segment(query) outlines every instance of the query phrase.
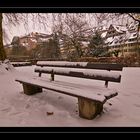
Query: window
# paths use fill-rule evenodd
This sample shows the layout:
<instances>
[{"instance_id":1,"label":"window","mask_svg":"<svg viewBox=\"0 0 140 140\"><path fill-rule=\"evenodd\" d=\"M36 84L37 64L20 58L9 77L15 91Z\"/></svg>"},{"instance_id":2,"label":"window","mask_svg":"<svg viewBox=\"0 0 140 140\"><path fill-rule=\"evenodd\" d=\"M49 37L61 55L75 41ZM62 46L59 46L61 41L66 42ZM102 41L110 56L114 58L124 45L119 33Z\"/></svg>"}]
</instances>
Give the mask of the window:
<instances>
[{"instance_id":1,"label":"window","mask_svg":"<svg viewBox=\"0 0 140 140\"><path fill-rule=\"evenodd\" d=\"M136 33L132 35L134 36L138 35L136 34Z\"/></svg>"},{"instance_id":2,"label":"window","mask_svg":"<svg viewBox=\"0 0 140 140\"><path fill-rule=\"evenodd\" d=\"M133 48L128 50L130 51L128 52L135 52L135 49Z\"/></svg>"},{"instance_id":3,"label":"window","mask_svg":"<svg viewBox=\"0 0 140 140\"><path fill-rule=\"evenodd\" d=\"M136 41L136 38L132 38L134 39L129 39L129 42L134 41Z\"/></svg>"}]
</instances>

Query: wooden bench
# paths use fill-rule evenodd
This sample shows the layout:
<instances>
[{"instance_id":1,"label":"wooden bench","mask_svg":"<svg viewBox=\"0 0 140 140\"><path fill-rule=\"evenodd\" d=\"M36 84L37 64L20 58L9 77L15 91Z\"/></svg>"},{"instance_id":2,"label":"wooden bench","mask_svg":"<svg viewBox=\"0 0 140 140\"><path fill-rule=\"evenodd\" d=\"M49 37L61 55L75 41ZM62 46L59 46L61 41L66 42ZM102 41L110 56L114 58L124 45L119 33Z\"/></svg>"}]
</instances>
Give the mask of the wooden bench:
<instances>
[{"instance_id":1,"label":"wooden bench","mask_svg":"<svg viewBox=\"0 0 140 140\"><path fill-rule=\"evenodd\" d=\"M54 81L54 74L58 74L59 75L76 77L100 80L104 80L107 81L104 85L108 85L108 81L118 82L120 82L121 78L121 75L116 73L112 73L108 71L107 71L103 77L103 73L92 73L92 75L91 76L87 74L77 71L70 71L66 69L70 66L69 65L65 66L63 65L63 69L59 66L62 66L62 64L66 63L64 62L60 63L59 61L57 65L60 69L56 68L56 64L57 62L54 62L55 64L53 65L53 61L52 63L51 61L50 69L45 67L39 67L35 68L35 72L39 72L39 76L41 76L40 73L51 73L52 78L51 81L46 79L45 81L40 78L42 77L30 78L19 78L15 80L23 84L24 93L28 95L30 95L41 92L43 88L46 89L54 91L60 93L75 97L79 98L78 99L79 116L83 118L90 119L92 119L102 112L103 108L103 104L109 99L118 95L118 93L116 90L107 88L105 87L94 86L94 84L92 87L86 86L80 86L80 84L74 84L66 82L67 83L60 81ZM115 67L113 68L112 68L106 65L107 70L111 70L113 69L118 70L122 70L120 65L118 65L119 68L116 67L116 65L111 65ZM85 64L79 63L78 67L85 68L86 66ZM77 62L73 63L73 62L71 63L75 64L74 68L77 68ZM103 69L102 65L100 68ZM39 66L39 63L36 64ZM53 69L51 67L54 66ZM89 69L89 68L90 67L86 68ZM115 76L112 75L114 74Z\"/></svg>"}]
</instances>

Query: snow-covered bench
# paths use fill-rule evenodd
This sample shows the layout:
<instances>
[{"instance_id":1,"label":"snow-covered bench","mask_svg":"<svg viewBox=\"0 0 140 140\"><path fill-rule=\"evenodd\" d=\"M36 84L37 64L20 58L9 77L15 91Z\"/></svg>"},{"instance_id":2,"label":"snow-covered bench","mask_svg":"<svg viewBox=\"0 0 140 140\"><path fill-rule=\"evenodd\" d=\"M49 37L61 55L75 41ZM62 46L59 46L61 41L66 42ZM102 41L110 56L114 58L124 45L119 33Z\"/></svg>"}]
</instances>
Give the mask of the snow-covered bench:
<instances>
[{"instance_id":1,"label":"snow-covered bench","mask_svg":"<svg viewBox=\"0 0 140 140\"><path fill-rule=\"evenodd\" d=\"M101 70L102 71L96 70L98 71L95 70L87 72L89 68L86 69L85 72L81 72L82 69L79 70L75 69L75 71L69 70L69 68L68 68L70 64L67 66L63 66L63 68L60 68L59 66L62 66L62 63L64 64L64 62L61 63L59 61L57 65L58 68L56 68L56 64L58 62L54 62L54 66L52 61L50 67L42 67L44 68L39 67L35 68L35 71L40 73L51 73L52 79L51 81L46 79L47 80L44 80L40 77L32 78L28 77L18 78L15 80L23 84L24 93L28 95L29 95L41 92L43 88L46 89L54 91L58 93L65 94L70 96L77 97L78 99L79 116L83 118L90 119L92 119L102 112L103 108L103 104L109 99L113 97L118 95L117 91L113 89L106 88L107 86L108 81L119 82L120 82L121 78L121 76L119 73L115 73ZM76 77L94 79L107 81L105 82L106 87L97 86L93 85L94 86L90 87L86 85L85 86L78 84L74 84L61 82L61 80L57 81L54 81L54 74ZM118 70L122 70L122 68L118 68L114 65L111 65L115 67L114 68L108 67L106 64L108 70L112 70L113 69ZM87 66L80 63L79 63L78 67L84 68ZM76 62L74 67L77 68ZM103 69L103 66L99 68ZM90 64L91 68L92 70L92 67Z\"/></svg>"},{"instance_id":2,"label":"snow-covered bench","mask_svg":"<svg viewBox=\"0 0 140 140\"><path fill-rule=\"evenodd\" d=\"M32 65L31 62L11 62L11 63L14 67L27 66L31 66Z\"/></svg>"},{"instance_id":3,"label":"snow-covered bench","mask_svg":"<svg viewBox=\"0 0 140 140\"><path fill-rule=\"evenodd\" d=\"M116 90L114 90L102 87L94 86L91 88L78 85L65 84L64 82L58 81L60 82L56 81L51 82L48 80L42 80L39 78L34 79L29 77L28 78L22 77L23 78L18 78L15 80L23 84L24 93L28 95L31 95L37 93L42 92L42 88L54 91L58 93L65 94L70 96L77 97L78 99L79 116L83 118L90 119L92 119L102 112L103 108L103 104L109 99L117 95L118 94Z\"/></svg>"}]
</instances>

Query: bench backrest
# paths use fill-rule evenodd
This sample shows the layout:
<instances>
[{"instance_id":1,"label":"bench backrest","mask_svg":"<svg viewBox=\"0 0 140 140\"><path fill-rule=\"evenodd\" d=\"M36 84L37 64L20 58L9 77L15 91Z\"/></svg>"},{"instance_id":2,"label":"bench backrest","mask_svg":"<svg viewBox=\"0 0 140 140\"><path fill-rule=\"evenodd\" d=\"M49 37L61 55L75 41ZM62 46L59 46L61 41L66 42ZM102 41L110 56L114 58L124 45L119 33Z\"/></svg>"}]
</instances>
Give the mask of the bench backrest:
<instances>
[{"instance_id":1,"label":"bench backrest","mask_svg":"<svg viewBox=\"0 0 140 140\"><path fill-rule=\"evenodd\" d=\"M43 66L52 67L58 67L73 68L77 68L92 69L96 69L105 70L109 70L109 71L111 70L122 71L123 67L123 65L121 64L108 64L104 63L102 64L98 64L90 62L74 62L60 61L61 62L57 61L38 61L36 65L38 66L45 67Z\"/></svg>"},{"instance_id":2,"label":"bench backrest","mask_svg":"<svg viewBox=\"0 0 140 140\"><path fill-rule=\"evenodd\" d=\"M38 63L37 61L37 66L42 66L40 67L36 67L34 71L39 73L39 76L41 76L41 73L46 73L51 74L52 81L54 81L54 74L59 75L75 77L85 78L90 79L101 80L105 81L105 86L108 87L108 83L109 81L114 82L119 82L121 81L121 77L120 73L112 72L112 70L119 71L121 71L123 69L123 65L119 64L98 64L86 62L74 62L60 61L62 62L54 61L39 61ZM87 69L96 69L98 70L93 70L89 72L88 72L89 70L83 72L83 71L75 69L76 70L74 70L70 68ZM104 70L106 71L101 71Z\"/></svg>"}]
</instances>

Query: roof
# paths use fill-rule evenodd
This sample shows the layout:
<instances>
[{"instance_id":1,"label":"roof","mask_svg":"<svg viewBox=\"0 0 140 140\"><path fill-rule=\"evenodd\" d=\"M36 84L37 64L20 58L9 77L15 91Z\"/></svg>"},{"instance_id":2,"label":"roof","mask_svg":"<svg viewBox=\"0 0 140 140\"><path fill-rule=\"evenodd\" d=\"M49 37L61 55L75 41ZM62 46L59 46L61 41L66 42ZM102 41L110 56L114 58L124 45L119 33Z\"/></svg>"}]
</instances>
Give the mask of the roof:
<instances>
[{"instance_id":1,"label":"roof","mask_svg":"<svg viewBox=\"0 0 140 140\"><path fill-rule=\"evenodd\" d=\"M137 37L137 32L133 32L135 33L131 33L129 38L128 39L138 38Z\"/></svg>"},{"instance_id":2,"label":"roof","mask_svg":"<svg viewBox=\"0 0 140 140\"><path fill-rule=\"evenodd\" d=\"M81 42L84 46L88 46L89 42L90 41L83 41Z\"/></svg>"},{"instance_id":3,"label":"roof","mask_svg":"<svg viewBox=\"0 0 140 140\"><path fill-rule=\"evenodd\" d=\"M138 25L138 23L131 22L129 25L127 25L128 30L136 30Z\"/></svg>"},{"instance_id":4,"label":"roof","mask_svg":"<svg viewBox=\"0 0 140 140\"><path fill-rule=\"evenodd\" d=\"M106 39L105 42L105 43L109 43L113 42L114 38L112 37L110 37Z\"/></svg>"},{"instance_id":5,"label":"roof","mask_svg":"<svg viewBox=\"0 0 140 140\"><path fill-rule=\"evenodd\" d=\"M121 45L123 43L128 44L137 42L135 41L137 40L133 40L137 38L137 29L136 31L137 27L137 24L132 23L132 24L128 26L126 25L127 26L117 25L110 25L110 29L111 27L112 26L117 32L122 33L118 35L117 33L115 37L114 34L110 37L106 38L105 43L109 46L114 46ZM102 37L106 35L104 34L101 35ZM139 31L139 35L140 37L140 33Z\"/></svg>"},{"instance_id":6,"label":"roof","mask_svg":"<svg viewBox=\"0 0 140 140\"><path fill-rule=\"evenodd\" d=\"M105 33L104 31L101 35L102 39L103 38L107 35L107 30Z\"/></svg>"},{"instance_id":7,"label":"roof","mask_svg":"<svg viewBox=\"0 0 140 140\"><path fill-rule=\"evenodd\" d=\"M115 26L117 25L112 25L117 32L122 33L127 31L127 27L125 26L119 25Z\"/></svg>"}]
</instances>

